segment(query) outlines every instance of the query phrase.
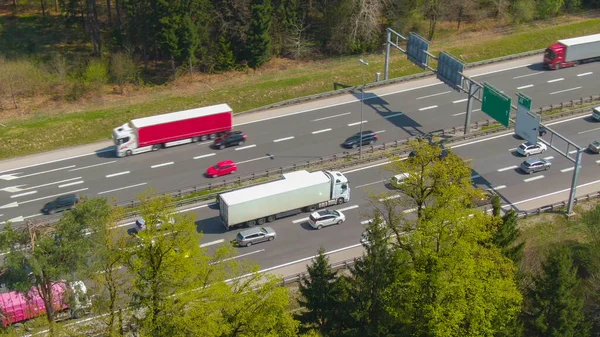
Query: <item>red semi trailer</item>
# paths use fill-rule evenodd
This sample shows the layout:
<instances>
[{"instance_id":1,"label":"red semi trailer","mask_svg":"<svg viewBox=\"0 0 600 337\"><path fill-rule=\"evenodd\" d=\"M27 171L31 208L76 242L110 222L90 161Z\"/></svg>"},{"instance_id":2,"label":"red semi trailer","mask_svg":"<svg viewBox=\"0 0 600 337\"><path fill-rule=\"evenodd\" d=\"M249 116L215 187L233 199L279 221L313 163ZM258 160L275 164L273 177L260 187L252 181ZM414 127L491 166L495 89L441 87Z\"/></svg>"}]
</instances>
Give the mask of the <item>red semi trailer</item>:
<instances>
[{"instance_id":1,"label":"red semi trailer","mask_svg":"<svg viewBox=\"0 0 600 337\"><path fill-rule=\"evenodd\" d=\"M561 40L560 40L548 47L545 52L543 62L545 68L556 70L562 68L574 66L582 62L595 60L600 58L600 34L599 34L585 36Z\"/></svg>"},{"instance_id":2,"label":"red semi trailer","mask_svg":"<svg viewBox=\"0 0 600 337\"><path fill-rule=\"evenodd\" d=\"M0 316L2 320L2 325L6 326L28 320L46 314L46 308L43 300L36 289L30 289L28 296L15 291L0 294ZM80 281L69 283L63 281L53 284L52 288L53 298L53 307L56 313L55 317L59 320L69 318L78 318L89 311L91 303L86 294L87 290L84 283Z\"/></svg>"},{"instance_id":3,"label":"red semi trailer","mask_svg":"<svg viewBox=\"0 0 600 337\"><path fill-rule=\"evenodd\" d=\"M116 153L118 157L128 156L139 153L158 150L162 147L168 147L215 138L220 135L231 130L233 123L233 114L231 108L225 104L211 106L135 119L113 130L113 138L115 143Z\"/></svg>"}]
</instances>

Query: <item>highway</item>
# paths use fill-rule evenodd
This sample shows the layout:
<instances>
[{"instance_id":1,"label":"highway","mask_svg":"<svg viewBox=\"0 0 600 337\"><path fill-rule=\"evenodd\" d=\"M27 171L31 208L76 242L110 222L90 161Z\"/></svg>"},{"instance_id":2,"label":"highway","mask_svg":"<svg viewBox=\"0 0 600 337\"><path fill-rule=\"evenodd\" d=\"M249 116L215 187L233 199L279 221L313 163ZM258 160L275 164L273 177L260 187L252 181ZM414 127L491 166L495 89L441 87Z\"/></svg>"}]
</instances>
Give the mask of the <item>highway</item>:
<instances>
[{"instance_id":1,"label":"highway","mask_svg":"<svg viewBox=\"0 0 600 337\"><path fill-rule=\"evenodd\" d=\"M39 211L43 204L62 194L77 193L91 197L109 197L120 201L134 199L137 194L150 187L159 192L181 188L192 185L203 185L212 180L202 175L208 166L225 159L234 160L239 166L239 175L277 167L342 151L339 143L358 131L361 124L359 94L344 102L315 109L303 110L303 105L298 105L295 113L239 123L235 118L236 128L248 134L247 143L242 147L214 150L206 143L192 144L124 158L115 158L110 148L100 149L96 154L45 163L33 160L33 166L0 171L0 222L11 220L18 223L28 219L44 218ZM367 92L363 115L363 129L380 133L379 143L463 124L467 95L455 92L439 82L424 84L432 81L427 79L408 83L409 88L383 94ZM521 91L533 98L533 107L555 103L598 93L595 79L600 70L600 63L592 63L558 71L543 71L537 57L520 60L521 66L481 73L476 68L468 71L477 81L487 81L506 93ZM480 105L476 102L472 122L489 118L479 111ZM488 178L508 186L501 176Z\"/></svg>"},{"instance_id":2,"label":"highway","mask_svg":"<svg viewBox=\"0 0 600 337\"><path fill-rule=\"evenodd\" d=\"M325 227L319 231L313 229L306 223L307 213L288 218L281 219L269 224L279 234L275 241L245 247L237 248L240 259L251 259L258 262L263 269L272 267L313 256L321 246L330 251L358 244L366 222L371 218L371 196L387 192L386 196L399 196L398 192L388 187L387 182L392 175L383 164L375 164L364 167L346 170L345 173L351 184L351 199L349 203L331 208L342 210L348 218L346 222L338 226ZM514 137L513 133L509 132L504 134L467 142L452 148L455 153L465 159L471 159L473 180L478 187L495 189L505 205L511 205L517 209L531 209L532 202L537 200L546 204L542 198L557 194L560 201L569 195L565 192L570 186L573 164L551 149L536 157L551 158L552 166L550 170L529 175L515 168L526 158L518 155L514 150L522 141ZM223 225L219 222L217 209L212 205L194 206L190 211L196 218L197 229L205 234L201 244L211 249L221 244L228 244L237 234L236 230L225 232ZM587 117L578 117L549 123L554 130L564 135L584 148L590 142L600 138L600 124ZM586 151L583 156L578 185L600 190L600 155L590 153ZM118 229L123 231L133 228L132 222L123 225ZM579 195L584 194L585 188L579 188ZM560 195L555 192L563 191ZM412 211L406 210L409 215Z\"/></svg>"}]
</instances>

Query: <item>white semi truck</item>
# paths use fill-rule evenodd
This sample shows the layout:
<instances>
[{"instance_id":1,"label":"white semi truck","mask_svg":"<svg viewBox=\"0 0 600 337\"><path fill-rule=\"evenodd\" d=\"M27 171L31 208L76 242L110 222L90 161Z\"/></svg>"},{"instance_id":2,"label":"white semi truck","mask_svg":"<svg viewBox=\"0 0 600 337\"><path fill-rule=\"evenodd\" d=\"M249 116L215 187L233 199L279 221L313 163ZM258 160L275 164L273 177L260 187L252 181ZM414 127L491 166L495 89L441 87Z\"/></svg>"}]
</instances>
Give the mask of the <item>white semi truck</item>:
<instances>
[{"instance_id":1,"label":"white semi truck","mask_svg":"<svg viewBox=\"0 0 600 337\"><path fill-rule=\"evenodd\" d=\"M300 171L284 174L282 179L221 194L218 198L221 219L227 230L239 226L251 227L257 225L262 225L266 222L271 222L279 218L293 215L303 212L310 212L323 207L348 202L350 198L350 189L348 180L341 172L333 171L320 171L314 172Z\"/></svg>"}]
</instances>

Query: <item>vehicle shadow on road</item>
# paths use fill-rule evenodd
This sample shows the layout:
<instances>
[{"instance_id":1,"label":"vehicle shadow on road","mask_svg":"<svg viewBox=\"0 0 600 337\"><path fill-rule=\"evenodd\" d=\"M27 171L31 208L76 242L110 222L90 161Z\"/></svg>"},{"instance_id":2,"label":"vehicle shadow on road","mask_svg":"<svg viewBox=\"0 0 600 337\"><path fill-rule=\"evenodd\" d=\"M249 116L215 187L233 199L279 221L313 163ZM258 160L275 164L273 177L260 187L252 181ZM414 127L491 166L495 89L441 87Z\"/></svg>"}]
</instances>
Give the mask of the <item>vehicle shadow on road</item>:
<instances>
[{"instance_id":1,"label":"vehicle shadow on road","mask_svg":"<svg viewBox=\"0 0 600 337\"><path fill-rule=\"evenodd\" d=\"M197 232L201 233L210 234L222 234L226 232L226 230L221 221L219 217L215 217L204 219L195 222Z\"/></svg>"},{"instance_id":2,"label":"vehicle shadow on road","mask_svg":"<svg viewBox=\"0 0 600 337\"><path fill-rule=\"evenodd\" d=\"M117 158L115 151L115 147L113 146L108 146L106 147L95 151L96 156L100 158Z\"/></svg>"},{"instance_id":3,"label":"vehicle shadow on road","mask_svg":"<svg viewBox=\"0 0 600 337\"><path fill-rule=\"evenodd\" d=\"M529 70L538 71L544 71L546 70L543 65L543 62L539 62L541 63L536 63L528 65L527 67Z\"/></svg>"},{"instance_id":4,"label":"vehicle shadow on road","mask_svg":"<svg viewBox=\"0 0 600 337\"><path fill-rule=\"evenodd\" d=\"M317 230L310 226L311 225L307 222L309 221L305 221L300 224L300 225L303 229L311 231L314 231Z\"/></svg>"}]
</instances>

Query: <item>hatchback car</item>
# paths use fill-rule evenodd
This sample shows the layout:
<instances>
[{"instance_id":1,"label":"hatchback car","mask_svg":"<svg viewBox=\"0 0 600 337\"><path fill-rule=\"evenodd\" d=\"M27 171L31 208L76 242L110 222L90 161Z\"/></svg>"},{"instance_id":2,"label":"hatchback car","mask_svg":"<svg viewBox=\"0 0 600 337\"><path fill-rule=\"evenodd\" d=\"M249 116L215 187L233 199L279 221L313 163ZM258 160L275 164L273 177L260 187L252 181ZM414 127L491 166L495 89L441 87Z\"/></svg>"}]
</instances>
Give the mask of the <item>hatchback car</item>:
<instances>
[{"instance_id":1,"label":"hatchback car","mask_svg":"<svg viewBox=\"0 0 600 337\"><path fill-rule=\"evenodd\" d=\"M537 158L531 158L526 160L521 164L521 168L525 173L532 174L532 173L547 170L551 167L551 163L549 160Z\"/></svg>"},{"instance_id":2,"label":"hatchback car","mask_svg":"<svg viewBox=\"0 0 600 337\"><path fill-rule=\"evenodd\" d=\"M135 223L137 232L140 232L146 229L146 223L145 219L141 218L138 218ZM159 229L160 229L162 224L162 220L158 219L157 218L156 224L156 228ZM174 218L170 218L169 221L170 224L174 224L175 222Z\"/></svg>"},{"instance_id":3,"label":"hatchback car","mask_svg":"<svg viewBox=\"0 0 600 337\"><path fill-rule=\"evenodd\" d=\"M525 142L520 145L517 149L518 153L524 156L528 156L538 154L540 154L548 149L546 145L542 143L532 144L528 142Z\"/></svg>"},{"instance_id":4,"label":"hatchback car","mask_svg":"<svg viewBox=\"0 0 600 337\"><path fill-rule=\"evenodd\" d=\"M360 132L346 139L342 146L346 148L355 148L359 146L360 144L361 137L361 133ZM363 131L362 134L362 144L365 145L370 144L374 144L378 137L376 133L372 131Z\"/></svg>"},{"instance_id":5,"label":"hatchback car","mask_svg":"<svg viewBox=\"0 0 600 337\"><path fill-rule=\"evenodd\" d=\"M231 131L218 138L214 142L214 146L220 149L224 149L231 146L238 145L242 145L246 141L247 135L240 131Z\"/></svg>"},{"instance_id":6,"label":"hatchback car","mask_svg":"<svg viewBox=\"0 0 600 337\"><path fill-rule=\"evenodd\" d=\"M591 143L590 143L588 147L588 149L592 152L597 154L600 153L600 141L595 141Z\"/></svg>"},{"instance_id":7,"label":"hatchback car","mask_svg":"<svg viewBox=\"0 0 600 337\"><path fill-rule=\"evenodd\" d=\"M411 175L408 173L402 173L397 175L396 175L391 178L390 183L391 187L398 188L399 188L402 183L403 185L403 181L409 177Z\"/></svg>"},{"instance_id":8,"label":"hatchback car","mask_svg":"<svg viewBox=\"0 0 600 337\"><path fill-rule=\"evenodd\" d=\"M54 213L72 209L75 205L81 202L80 198L74 194L67 195L61 196L52 201L45 204L41 211L45 214L54 214Z\"/></svg>"},{"instance_id":9,"label":"hatchback car","mask_svg":"<svg viewBox=\"0 0 600 337\"><path fill-rule=\"evenodd\" d=\"M334 210L322 210L324 211L319 211L312 213L309 217L309 223L312 227L316 229L320 229L326 226L342 224L345 220L345 216L342 212Z\"/></svg>"},{"instance_id":10,"label":"hatchback car","mask_svg":"<svg viewBox=\"0 0 600 337\"><path fill-rule=\"evenodd\" d=\"M236 237L236 243L241 246L249 247L254 244L266 241L273 241L276 237L276 232L270 227L256 227L249 229L245 230L238 233Z\"/></svg>"},{"instance_id":11,"label":"hatchback car","mask_svg":"<svg viewBox=\"0 0 600 337\"><path fill-rule=\"evenodd\" d=\"M234 162L230 160L225 160L227 161L222 161L213 166L209 167L206 171L206 175L209 177L215 178L221 176L235 173L237 170L237 166Z\"/></svg>"}]
</instances>

